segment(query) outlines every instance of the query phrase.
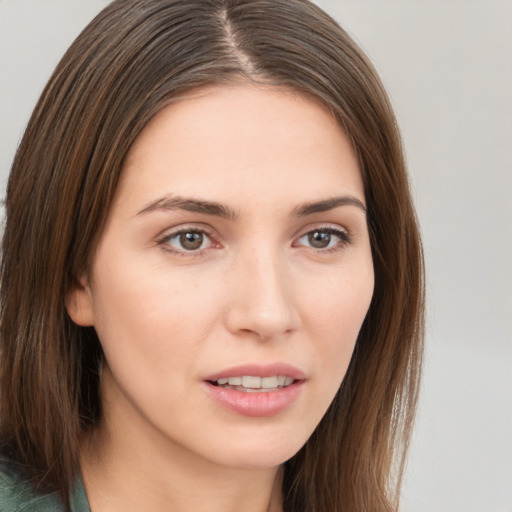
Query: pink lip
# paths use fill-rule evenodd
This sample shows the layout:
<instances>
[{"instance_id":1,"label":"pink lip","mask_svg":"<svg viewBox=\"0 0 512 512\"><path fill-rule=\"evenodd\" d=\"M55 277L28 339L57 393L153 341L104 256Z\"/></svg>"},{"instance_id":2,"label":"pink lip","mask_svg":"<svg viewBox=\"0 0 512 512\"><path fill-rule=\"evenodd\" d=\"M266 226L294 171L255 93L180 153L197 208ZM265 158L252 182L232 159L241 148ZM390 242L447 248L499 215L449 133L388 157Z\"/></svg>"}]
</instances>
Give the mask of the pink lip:
<instances>
[{"instance_id":1,"label":"pink lip","mask_svg":"<svg viewBox=\"0 0 512 512\"><path fill-rule=\"evenodd\" d=\"M223 407L237 414L250 417L269 417L279 414L292 405L298 398L305 382L305 373L289 364L278 363L269 365L242 365L226 369L211 375L204 379L205 390L214 401ZM263 392L246 392L214 385L213 382L221 378L235 377L244 375L265 377L276 376L292 377L295 381L291 385L271 391Z\"/></svg>"}]
</instances>

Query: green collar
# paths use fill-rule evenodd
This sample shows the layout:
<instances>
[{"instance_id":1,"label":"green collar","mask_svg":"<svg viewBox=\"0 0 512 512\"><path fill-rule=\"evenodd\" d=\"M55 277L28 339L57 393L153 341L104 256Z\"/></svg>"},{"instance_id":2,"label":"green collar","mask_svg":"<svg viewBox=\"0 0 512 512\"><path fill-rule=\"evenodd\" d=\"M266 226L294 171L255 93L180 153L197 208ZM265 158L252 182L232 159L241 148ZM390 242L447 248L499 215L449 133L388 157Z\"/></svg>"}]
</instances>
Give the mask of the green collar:
<instances>
[{"instance_id":1,"label":"green collar","mask_svg":"<svg viewBox=\"0 0 512 512\"><path fill-rule=\"evenodd\" d=\"M86 493L82 480L79 476L76 480L73 486L71 496L71 506L72 512L91 512Z\"/></svg>"},{"instance_id":2,"label":"green collar","mask_svg":"<svg viewBox=\"0 0 512 512\"><path fill-rule=\"evenodd\" d=\"M34 487L22 477L12 464L0 456L0 511L11 512L64 512L64 508L61 501L56 493L44 494L38 493ZM72 488L70 499L71 512L90 512L90 508L84 486L80 477L77 478Z\"/></svg>"}]
</instances>

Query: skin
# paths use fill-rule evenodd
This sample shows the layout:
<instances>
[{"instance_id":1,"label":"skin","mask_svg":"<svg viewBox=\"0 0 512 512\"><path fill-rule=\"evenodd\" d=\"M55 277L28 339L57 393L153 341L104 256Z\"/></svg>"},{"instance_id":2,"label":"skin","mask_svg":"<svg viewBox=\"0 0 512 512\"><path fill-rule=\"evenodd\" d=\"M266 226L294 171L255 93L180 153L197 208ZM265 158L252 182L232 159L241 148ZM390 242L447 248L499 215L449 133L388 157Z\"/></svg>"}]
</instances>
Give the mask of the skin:
<instances>
[{"instance_id":1,"label":"skin","mask_svg":"<svg viewBox=\"0 0 512 512\"><path fill-rule=\"evenodd\" d=\"M145 128L128 154L118 190L89 273L80 277L81 286L71 291L67 302L68 312L77 325L94 325L106 354L100 381L105 414L90 438L84 441L81 459L83 476L93 512L126 511L264 512L281 510L279 466L302 447L323 416L342 381L373 294L374 276L364 205L364 191L358 161L351 142L328 110L314 99L289 90L243 84L202 89L160 111ZM206 393L204 379L215 372L245 363L269 364L279 362L292 364L306 375L298 397L287 409L269 417L247 417L219 405ZM179 197L219 203L232 212L230 217L163 207L159 199ZM322 211L296 214L303 203L316 203L337 197L349 198L345 203ZM201 241L200 250L186 249L174 233L183 228ZM319 238L327 247L314 247Z\"/></svg>"}]
</instances>

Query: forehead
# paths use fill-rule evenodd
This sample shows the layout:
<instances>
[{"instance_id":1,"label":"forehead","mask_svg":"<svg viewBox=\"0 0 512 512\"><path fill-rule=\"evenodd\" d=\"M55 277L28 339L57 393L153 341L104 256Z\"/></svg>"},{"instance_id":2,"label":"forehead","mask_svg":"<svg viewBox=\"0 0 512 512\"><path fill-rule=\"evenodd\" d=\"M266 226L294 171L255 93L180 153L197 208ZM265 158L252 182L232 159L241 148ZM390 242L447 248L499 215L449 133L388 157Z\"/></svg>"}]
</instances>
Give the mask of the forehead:
<instances>
[{"instance_id":1,"label":"forehead","mask_svg":"<svg viewBox=\"0 0 512 512\"><path fill-rule=\"evenodd\" d=\"M348 192L363 199L364 194L357 156L348 137L328 108L316 99L289 89L244 84L240 85L210 87L196 90L165 107L149 122L134 143L126 159L120 183L121 191L128 189L149 197L159 189L161 193L195 195L199 192L213 195L215 200L222 201L243 196L246 200L249 191L255 198L296 197L297 201L303 201L305 192L313 196Z\"/></svg>"}]
</instances>

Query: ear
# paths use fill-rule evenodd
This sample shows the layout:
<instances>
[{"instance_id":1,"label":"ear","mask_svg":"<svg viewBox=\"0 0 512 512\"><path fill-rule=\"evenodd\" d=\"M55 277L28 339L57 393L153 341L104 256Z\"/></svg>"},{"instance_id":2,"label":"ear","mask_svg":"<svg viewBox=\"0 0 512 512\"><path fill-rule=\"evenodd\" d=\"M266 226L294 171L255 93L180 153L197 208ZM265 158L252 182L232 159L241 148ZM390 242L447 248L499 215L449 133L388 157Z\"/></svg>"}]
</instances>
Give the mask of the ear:
<instances>
[{"instance_id":1,"label":"ear","mask_svg":"<svg viewBox=\"0 0 512 512\"><path fill-rule=\"evenodd\" d=\"M86 276L84 275L78 277L77 283L68 291L66 299L66 309L70 317L76 325L85 327L94 325L95 318L94 311L94 303L92 293Z\"/></svg>"}]
</instances>

